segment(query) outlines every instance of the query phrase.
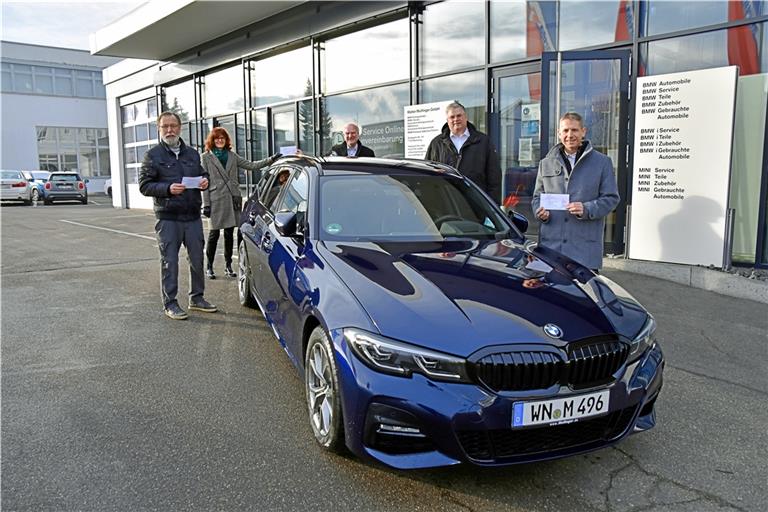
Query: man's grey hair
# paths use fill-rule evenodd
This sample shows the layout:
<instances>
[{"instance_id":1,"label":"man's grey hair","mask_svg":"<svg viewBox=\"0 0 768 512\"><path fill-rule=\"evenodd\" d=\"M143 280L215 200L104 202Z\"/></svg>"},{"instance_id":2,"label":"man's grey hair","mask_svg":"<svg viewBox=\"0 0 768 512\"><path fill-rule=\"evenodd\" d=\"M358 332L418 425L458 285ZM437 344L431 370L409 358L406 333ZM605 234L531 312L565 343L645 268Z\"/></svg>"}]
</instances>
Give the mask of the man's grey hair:
<instances>
[{"instance_id":1,"label":"man's grey hair","mask_svg":"<svg viewBox=\"0 0 768 512\"><path fill-rule=\"evenodd\" d=\"M172 116L176 119L177 123L181 125L182 123L180 116L176 113L171 111L164 111L159 115L157 119L157 122L158 128L161 123L161 119L164 117Z\"/></svg>"},{"instance_id":2,"label":"man's grey hair","mask_svg":"<svg viewBox=\"0 0 768 512\"><path fill-rule=\"evenodd\" d=\"M561 121L566 120L566 119L575 121L579 123L580 127L584 128L584 124L583 119L581 115L575 112L566 112L560 117L559 121Z\"/></svg>"},{"instance_id":3,"label":"man's grey hair","mask_svg":"<svg viewBox=\"0 0 768 512\"><path fill-rule=\"evenodd\" d=\"M351 126L355 128L355 130L358 134L360 133L360 129L358 125L355 123L349 122L351 123L347 123L344 127L344 131L345 130Z\"/></svg>"},{"instance_id":4,"label":"man's grey hair","mask_svg":"<svg viewBox=\"0 0 768 512\"><path fill-rule=\"evenodd\" d=\"M466 115L466 109L459 101L455 100L446 106L445 111L446 114L449 114L451 111L459 109L463 111Z\"/></svg>"}]
</instances>

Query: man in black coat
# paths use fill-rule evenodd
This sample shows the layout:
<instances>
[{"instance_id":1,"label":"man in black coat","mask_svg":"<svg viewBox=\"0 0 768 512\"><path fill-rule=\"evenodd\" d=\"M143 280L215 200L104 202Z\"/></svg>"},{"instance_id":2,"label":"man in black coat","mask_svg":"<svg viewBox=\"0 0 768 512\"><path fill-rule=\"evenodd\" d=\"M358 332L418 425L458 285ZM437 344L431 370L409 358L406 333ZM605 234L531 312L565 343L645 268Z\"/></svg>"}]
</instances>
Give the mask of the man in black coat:
<instances>
[{"instance_id":1,"label":"man in black coat","mask_svg":"<svg viewBox=\"0 0 768 512\"><path fill-rule=\"evenodd\" d=\"M337 145L333 146L329 156L369 157L375 157L374 151L371 149L363 145L359 140L359 127L353 123L349 123L344 128L344 136L345 142Z\"/></svg>"},{"instance_id":2,"label":"man in black coat","mask_svg":"<svg viewBox=\"0 0 768 512\"><path fill-rule=\"evenodd\" d=\"M425 159L447 164L458 169L461 173L470 179L482 189L495 201L500 205L501 197L501 173L498 155L487 135L477 130L467 119L465 108L459 102L455 101L446 106L446 123L442 129L442 133L436 136L430 143L426 152Z\"/></svg>"},{"instance_id":3,"label":"man in black coat","mask_svg":"<svg viewBox=\"0 0 768 512\"><path fill-rule=\"evenodd\" d=\"M174 320L184 320L189 317L177 302L179 259L180 245L185 244L190 267L189 309L210 313L218 311L216 307L205 300L203 262L204 237L201 216L202 197L200 192L208 187L208 175L201 166L199 153L185 144L180 137L181 121L178 115L172 112L163 112L158 118L157 124L161 142L146 152L139 177L139 187L141 194L154 198L154 210L157 221L155 228L161 259L161 289L165 315ZM184 178L192 178L187 181L188 186L183 183Z\"/></svg>"}]
</instances>

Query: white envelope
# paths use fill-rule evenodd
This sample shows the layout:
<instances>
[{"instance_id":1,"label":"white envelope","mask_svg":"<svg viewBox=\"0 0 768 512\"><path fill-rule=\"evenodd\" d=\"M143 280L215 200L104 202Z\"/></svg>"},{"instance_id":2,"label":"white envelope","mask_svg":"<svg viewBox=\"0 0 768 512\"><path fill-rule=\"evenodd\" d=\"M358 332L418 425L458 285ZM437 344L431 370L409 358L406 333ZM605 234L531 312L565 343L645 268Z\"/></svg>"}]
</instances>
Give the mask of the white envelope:
<instances>
[{"instance_id":1,"label":"white envelope","mask_svg":"<svg viewBox=\"0 0 768 512\"><path fill-rule=\"evenodd\" d=\"M566 210L566 205L570 202L569 198L569 194L555 194L545 193L540 195L540 206L547 210Z\"/></svg>"},{"instance_id":2,"label":"white envelope","mask_svg":"<svg viewBox=\"0 0 768 512\"><path fill-rule=\"evenodd\" d=\"M184 176L182 180L181 184L185 186L186 188L191 189L200 188L201 183L202 179L202 176L194 177L188 177Z\"/></svg>"}]
</instances>

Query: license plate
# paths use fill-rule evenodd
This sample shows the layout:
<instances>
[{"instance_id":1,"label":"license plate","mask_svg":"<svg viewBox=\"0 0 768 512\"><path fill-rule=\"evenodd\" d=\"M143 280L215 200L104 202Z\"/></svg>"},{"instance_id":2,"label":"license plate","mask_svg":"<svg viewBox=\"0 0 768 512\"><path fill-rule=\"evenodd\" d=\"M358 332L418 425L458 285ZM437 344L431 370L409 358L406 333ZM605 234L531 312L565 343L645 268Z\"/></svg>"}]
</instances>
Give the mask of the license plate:
<instances>
[{"instance_id":1,"label":"license plate","mask_svg":"<svg viewBox=\"0 0 768 512\"><path fill-rule=\"evenodd\" d=\"M512 423L512 427L524 427L545 424L568 423L580 419L604 414L608 412L610 391L606 390L601 392L558 399L514 403Z\"/></svg>"}]
</instances>

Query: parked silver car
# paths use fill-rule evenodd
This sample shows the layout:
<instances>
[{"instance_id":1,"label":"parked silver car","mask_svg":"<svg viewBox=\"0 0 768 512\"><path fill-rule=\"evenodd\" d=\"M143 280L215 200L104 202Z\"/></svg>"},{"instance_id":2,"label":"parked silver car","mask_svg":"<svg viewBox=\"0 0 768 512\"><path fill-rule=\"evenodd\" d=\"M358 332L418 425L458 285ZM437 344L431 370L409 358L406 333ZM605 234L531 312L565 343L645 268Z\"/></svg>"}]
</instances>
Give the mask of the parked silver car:
<instances>
[{"instance_id":1,"label":"parked silver car","mask_svg":"<svg viewBox=\"0 0 768 512\"><path fill-rule=\"evenodd\" d=\"M4 201L20 201L29 206L32 202L31 193L31 185L21 172L16 170L2 170L0 173L0 198Z\"/></svg>"},{"instance_id":2,"label":"parked silver car","mask_svg":"<svg viewBox=\"0 0 768 512\"><path fill-rule=\"evenodd\" d=\"M47 206L55 201L64 200L77 200L86 205L88 201L88 194L86 186L87 180L82 179L78 173L72 172L52 172L48 180L45 184L45 192L44 202Z\"/></svg>"}]
</instances>

